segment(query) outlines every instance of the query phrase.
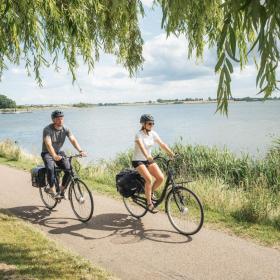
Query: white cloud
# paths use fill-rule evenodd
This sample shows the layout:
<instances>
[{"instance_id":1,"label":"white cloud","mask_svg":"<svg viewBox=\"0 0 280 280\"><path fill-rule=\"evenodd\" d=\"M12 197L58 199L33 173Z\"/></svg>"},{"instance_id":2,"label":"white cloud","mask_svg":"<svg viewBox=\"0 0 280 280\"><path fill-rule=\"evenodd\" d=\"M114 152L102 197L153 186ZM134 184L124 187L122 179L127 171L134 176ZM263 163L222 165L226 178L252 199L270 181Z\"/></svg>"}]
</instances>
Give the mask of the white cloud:
<instances>
[{"instance_id":1,"label":"white cloud","mask_svg":"<svg viewBox=\"0 0 280 280\"><path fill-rule=\"evenodd\" d=\"M146 61L144 65L144 71L138 76L146 79L147 82L152 83L164 82L176 80L187 80L205 76L213 75L213 70L215 63L215 54L213 50L205 52L205 56L204 63L196 63L195 58L188 59L187 55L188 51L186 39L182 37L171 36L167 39L165 34L161 34L145 44L143 53Z\"/></svg>"},{"instance_id":2,"label":"white cloud","mask_svg":"<svg viewBox=\"0 0 280 280\"><path fill-rule=\"evenodd\" d=\"M203 62L197 64L194 58L188 60L187 55L187 43L185 38L172 36L167 39L164 33L147 41L144 46L144 50L143 54L145 58L144 69L140 71L136 78L130 78L127 72L122 66L117 64L113 56L105 55L101 55L101 61L97 63L93 74L88 74L86 65L81 64L77 76L79 82L72 87L72 81L65 62L61 62L61 69L58 74L52 69L42 70L44 87L40 88L34 80L34 77L27 77L23 67L11 67L11 70L5 71L5 78L0 85L1 87L0 92L8 95L16 100L20 104L37 104L88 102L96 103L103 102L119 102L164 99L195 97L201 97L206 98L216 96L217 83L218 75L214 75L214 68L216 61L216 55L214 50L205 50ZM232 77L232 89L233 95L238 97L245 96L254 96L257 91L255 87L255 83L256 71L253 65L248 65L241 74L237 66ZM78 90L80 85L82 91Z\"/></svg>"},{"instance_id":3,"label":"white cloud","mask_svg":"<svg viewBox=\"0 0 280 280\"><path fill-rule=\"evenodd\" d=\"M27 71L23 68L21 67L13 67L12 69L11 67L11 72L14 74L23 74Z\"/></svg>"},{"instance_id":4,"label":"white cloud","mask_svg":"<svg viewBox=\"0 0 280 280\"><path fill-rule=\"evenodd\" d=\"M143 0L141 1L143 5L148 7L151 8L153 4L154 0Z\"/></svg>"}]
</instances>

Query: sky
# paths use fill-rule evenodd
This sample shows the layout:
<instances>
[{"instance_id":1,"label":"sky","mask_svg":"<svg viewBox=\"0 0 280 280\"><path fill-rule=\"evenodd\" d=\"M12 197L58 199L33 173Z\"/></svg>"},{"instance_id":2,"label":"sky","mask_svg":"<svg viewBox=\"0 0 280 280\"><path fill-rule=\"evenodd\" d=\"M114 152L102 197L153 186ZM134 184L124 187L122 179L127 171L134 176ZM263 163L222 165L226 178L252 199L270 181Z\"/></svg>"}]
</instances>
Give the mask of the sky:
<instances>
[{"instance_id":1,"label":"sky","mask_svg":"<svg viewBox=\"0 0 280 280\"><path fill-rule=\"evenodd\" d=\"M161 17L161 12L159 8L152 7L152 0L142 0L147 15L140 22L141 31L144 41L143 55L145 60L142 71L137 72L136 77L130 78L127 71L120 65L116 63L115 56L102 54L93 73L89 74L85 65L80 65L77 77L78 84L72 84L72 79L64 61L60 65L61 69L58 74L53 68L43 70L43 88L39 87L33 77L28 77L23 65L8 65L9 69L4 72L0 86L0 94L6 95L14 100L19 104L69 104L82 102L89 103L152 101L159 99L194 98L215 98L217 89L218 77L214 72L216 61L216 54L214 49L205 49L203 61L198 62L194 59L187 59L187 43L185 38L172 36L166 38L165 31L160 29ZM255 85L256 71L254 64L250 64L241 71L238 66L234 67L234 72L232 76L232 93L234 97L243 97L247 96L256 97L257 90Z\"/></svg>"}]
</instances>

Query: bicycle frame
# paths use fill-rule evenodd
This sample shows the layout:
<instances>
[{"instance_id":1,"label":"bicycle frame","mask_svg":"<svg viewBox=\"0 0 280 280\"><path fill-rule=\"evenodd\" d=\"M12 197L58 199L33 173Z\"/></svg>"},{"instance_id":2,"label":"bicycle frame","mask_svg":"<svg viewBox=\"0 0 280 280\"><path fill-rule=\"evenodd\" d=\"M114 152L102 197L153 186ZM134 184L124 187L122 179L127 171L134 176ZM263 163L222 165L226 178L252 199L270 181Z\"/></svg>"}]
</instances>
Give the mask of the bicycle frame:
<instances>
[{"instance_id":1,"label":"bicycle frame","mask_svg":"<svg viewBox=\"0 0 280 280\"><path fill-rule=\"evenodd\" d=\"M160 159L164 161L164 166L167 173L167 178L162 192L159 199L153 201L155 206L156 207L161 204L164 200L166 196L167 192L170 188L170 185L173 190L175 187L175 182L173 176L173 171L170 169L169 164L171 160L167 160L163 157L157 156L153 159L156 160ZM138 196L134 196L134 198L136 198L135 202L144 208L146 208L146 200ZM180 184L183 184L183 182L180 182Z\"/></svg>"},{"instance_id":2,"label":"bicycle frame","mask_svg":"<svg viewBox=\"0 0 280 280\"><path fill-rule=\"evenodd\" d=\"M43 202L48 209L52 210L57 204L61 202L63 198L69 201L72 209L74 213L79 220L83 222L87 222L92 216L94 209L94 203L92 194L86 183L83 182L76 173L74 168L72 164L72 158L80 156L78 155L67 157L63 158L69 158L69 162L70 164L69 168L64 168L64 165L55 166L54 175L54 181L56 190L58 195L53 195L48 192L46 188L43 190L40 187L40 195ZM62 171L67 172L66 180L64 180L63 189L60 188L60 179ZM78 207L81 205L86 205L86 207ZM48 196L44 196L44 192L46 192ZM64 195L67 190L68 196ZM49 200L49 195L52 200Z\"/></svg>"},{"instance_id":3,"label":"bicycle frame","mask_svg":"<svg viewBox=\"0 0 280 280\"><path fill-rule=\"evenodd\" d=\"M80 155L75 155L73 156L65 157L63 158L68 158L70 163L70 169L68 170L70 174L69 180L68 181L65 187L66 190L70 183L70 182L74 180L79 178L76 174L73 168L72 163L72 159L75 157L80 157ZM59 190L59 185L58 174L63 171L65 171L64 169L57 167L55 167L55 183L57 193Z\"/></svg>"},{"instance_id":4,"label":"bicycle frame","mask_svg":"<svg viewBox=\"0 0 280 280\"><path fill-rule=\"evenodd\" d=\"M196 194L192 191L184 186L184 184L193 181L189 180L179 182L175 182L174 168L168 164L172 161L159 156L158 156L154 160L163 159L163 167L167 176L166 181L160 196L158 199L152 200L155 207L159 206L165 199L165 203L164 207L170 222L177 231L185 235L192 235L198 232L203 225L204 215L202 204ZM138 192L131 196L133 202L146 210L141 212L141 213L130 205L130 202L123 198L125 206L131 215L136 218L141 218L148 212L156 213L148 208L146 198L143 194L142 189L137 191ZM186 225L182 229L180 222ZM195 228L192 229L194 224ZM180 219L182 215L184 217Z\"/></svg>"}]
</instances>

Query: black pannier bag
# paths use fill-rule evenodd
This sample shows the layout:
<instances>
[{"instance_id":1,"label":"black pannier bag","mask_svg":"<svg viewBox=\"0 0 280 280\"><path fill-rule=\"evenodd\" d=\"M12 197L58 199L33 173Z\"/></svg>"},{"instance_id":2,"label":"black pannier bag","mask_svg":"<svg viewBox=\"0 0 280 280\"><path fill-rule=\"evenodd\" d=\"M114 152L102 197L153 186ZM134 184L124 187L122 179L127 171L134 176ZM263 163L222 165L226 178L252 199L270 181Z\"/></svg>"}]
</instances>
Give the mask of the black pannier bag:
<instances>
[{"instance_id":1,"label":"black pannier bag","mask_svg":"<svg viewBox=\"0 0 280 280\"><path fill-rule=\"evenodd\" d=\"M47 183L46 182L46 168L43 166L37 166L31 170L31 174L32 186L35 187L39 188L40 187L45 187Z\"/></svg>"},{"instance_id":2,"label":"black pannier bag","mask_svg":"<svg viewBox=\"0 0 280 280\"><path fill-rule=\"evenodd\" d=\"M135 193L137 191L145 192L144 191L145 180L144 179L135 169L125 169L116 175L116 186L118 191L121 195L125 197L129 197Z\"/></svg>"}]
</instances>

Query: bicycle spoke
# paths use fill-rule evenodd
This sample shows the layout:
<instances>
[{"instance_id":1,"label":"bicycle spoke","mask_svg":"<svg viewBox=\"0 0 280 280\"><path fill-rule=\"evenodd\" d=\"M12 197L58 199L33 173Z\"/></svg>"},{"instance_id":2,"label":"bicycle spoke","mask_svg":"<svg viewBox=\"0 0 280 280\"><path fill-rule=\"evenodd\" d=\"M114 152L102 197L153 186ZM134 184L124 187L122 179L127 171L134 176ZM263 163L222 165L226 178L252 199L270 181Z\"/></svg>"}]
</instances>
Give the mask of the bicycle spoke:
<instances>
[{"instance_id":1,"label":"bicycle spoke","mask_svg":"<svg viewBox=\"0 0 280 280\"><path fill-rule=\"evenodd\" d=\"M47 186L43 187L40 187L39 190L40 195L41 199L46 207L51 210L52 209L57 205L57 201L46 191L49 187L48 183ZM45 174L45 182L47 182L47 174Z\"/></svg>"},{"instance_id":2,"label":"bicycle spoke","mask_svg":"<svg viewBox=\"0 0 280 280\"><path fill-rule=\"evenodd\" d=\"M91 217L92 216L94 207L92 195L91 193L85 184L80 180L76 180L78 181L73 182L71 186L70 199L71 205L74 212L78 219L84 222L88 221Z\"/></svg>"},{"instance_id":3,"label":"bicycle spoke","mask_svg":"<svg viewBox=\"0 0 280 280\"><path fill-rule=\"evenodd\" d=\"M146 201L145 194L143 193L136 192L135 194L130 197L126 198L127 197L123 197L123 201L128 212L134 217L139 218L144 216L147 212L146 205Z\"/></svg>"},{"instance_id":4,"label":"bicycle spoke","mask_svg":"<svg viewBox=\"0 0 280 280\"><path fill-rule=\"evenodd\" d=\"M57 201L48 193L46 191L46 187L42 188L39 188L39 190L40 196L44 204L48 209L52 209L57 205Z\"/></svg>"},{"instance_id":5,"label":"bicycle spoke","mask_svg":"<svg viewBox=\"0 0 280 280\"><path fill-rule=\"evenodd\" d=\"M202 206L199 200L195 194L191 191L183 187L179 187L174 190L175 191L171 190L167 198L167 213L170 221L174 228L180 232L189 235L197 233L200 229L203 223L203 218L204 218Z\"/></svg>"}]
</instances>

